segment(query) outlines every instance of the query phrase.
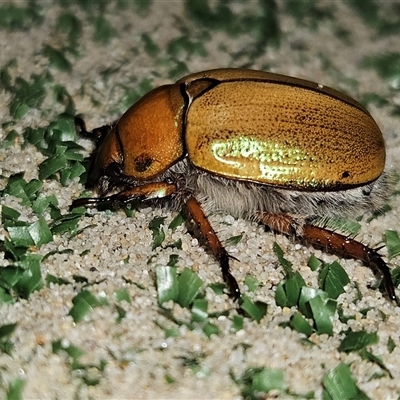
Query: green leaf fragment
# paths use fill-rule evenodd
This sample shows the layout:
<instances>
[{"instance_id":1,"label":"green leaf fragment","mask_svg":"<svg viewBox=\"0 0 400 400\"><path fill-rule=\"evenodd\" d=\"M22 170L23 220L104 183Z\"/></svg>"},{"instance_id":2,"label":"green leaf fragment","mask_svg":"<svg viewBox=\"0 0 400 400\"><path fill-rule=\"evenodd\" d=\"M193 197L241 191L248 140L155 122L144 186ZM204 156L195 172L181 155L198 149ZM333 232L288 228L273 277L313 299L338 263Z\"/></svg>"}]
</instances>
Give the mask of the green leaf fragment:
<instances>
[{"instance_id":1,"label":"green leaf fragment","mask_svg":"<svg viewBox=\"0 0 400 400\"><path fill-rule=\"evenodd\" d=\"M168 226L168 228L175 232L175 230L176 228L181 225L185 222L185 220L182 214L181 213L177 214Z\"/></svg>"},{"instance_id":2,"label":"green leaf fragment","mask_svg":"<svg viewBox=\"0 0 400 400\"><path fill-rule=\"evenodd\" d=\"M241 378L236 382L241 386L242 396L244 398L260 398L260 395L267 394L271 391L285 392L287 386L284 381L283 370L277 369L258 367L260 368L250 368L246 370Z\"/></svg>"},{"instance_id":3,"label":"green leaf fragment","mask_svg":"<svg viewBox=\"0 0 400 400\"><path fill-rule=\"evenodd\" d=\"M41 76L33 74L31 77L31 82L29 82L20 77L17 77L13 86L9 89L14 95L9 105L10 114L17 120L22 119L27 114L30 109L39 109L46 95L46 88L49 82L49 76L45 75Z\"/></svg>"},{"instance_id":4,"label":"green leaf fragment","mask_svg":"<svg viewBox=\"0 0 400 400\"><path fill-rule=\"evenodd\" d=\"M152 231L153 237L153 243L152 248L153 250L158 247L162 244L165 238L165 233L162 227L166 218L167 217L156 217L149 223L149 227Z\"/></svg>"},{"instance_id":5,"label":"green leaf fragment","mask_svg":"<svg viewBox=\"0 0 400 400\"><path fill-rule=\"evenodd\" d=\"M279 369L274 369L264 368L253 377L253 386L256 391L267 393L272 390L284 391L286 385L284 384L283 371Z\"/></svg>"},{"instance_id":6,"label":"green leaf fragment","mask_svg":"<svg viewBox=\"0 0 400 400\"><path fill-rule=\"evenodd\" d=\"M45 46L42 52L44 56L48 58L50 66L61 71L66 72L71 72L72 70L72 66L71 64L65 56L62 51L56 49L48 45L46 46Z\"/></svg>"},{"instance_id":7,"label":"green leaf fragment","mask_svg":"<svg viewBox=\"0 0 400 400\"><path fill-rule=\"evenodd\" d=\"M335 299L341 294L345 292L344 286L351 282L347 273L339 263L336 261L330 264L327 264L321 269L319 277L319 284L322 290L328 293L331 298Z\"/></svg>"},{"instance_id":8,"label":"green leaf fragment","mask_svg":"<svg viewBox=\"0 0 400 400\"><path fill-rule=\"evenodd\" d=\"M195 322L203 322L207 320L208 318L208 301L205 299L195 299L193 302L191 310L192 316L192 320Z\"/></svg>"},{"instance_id":9,"label":"green leaf fragment","mask_svg":"<svg viewBox=\"0 0 400 400\"><path fill-rule=\"evenodd\" d=\"M50 230L45 220L41 217L39 220L31 224L11 226L7 227L8 232L10 240L14 245L27 248L31 246L35 245L39 247L43 244L50 242L53 238Z\"/></svg>"},{"instance_id":10,"label":"green leaf fragment","mask_svg":"<svg viewBox=\"0 0 400 400\"><path fill-rule=\"evenodd\" d=\"M311 270L314 271L318 270L323 264L323 262L319 259L313 254L312 254L309 259L308 261L308 265Z\"/></svg>"},{"instance_id":11,"label":"green leaf fragment","mask_svg":"<svg viewBox=\"0 0 400 400\"><path fill-rule=\"evenodd\" d=\"M67 280L66 279L57 277L51 274L47 274L46 277L45 282L46 280L46 286L49 287L51 283L52 284L61 285L67 285L72 283Z\"/></svg>"},{"instance_id":12,"label":"green leaf fragment","mask_svg":"<svg viewBox=\"0 0 400 400\"><path fill-rule=\"evenodd\" d=\"M57 172L66 168L68 163L68 160L65 153L59 153L43 161L39 166L39 179L44 180L52 176Z\"/></svg>"},{"instance_id":13,"label":"green leaf fragment","mask_svg":"<svg viewBox=\"0 0 400 400\"><path fill-rule=\"evenodd\" d=\"M219 327L214 324L208 321L207 321L205 325L203 327L203 331L208 338L209 338L213 335L218 335L220 332Z\"/></svg>"},{"instance_id":14,"label":"green leaf fragment","mask_svg":"<svg viewBox=\"0 0 400 400\"><path fill-rule=\"evenodd\" d=\"M17 325L18 324L8 324L0 326L0 353L4 353L10 356L12 355L12 351L14 347L11 337L14 332ZM0 305L1 303L1 298L0 300Z\"/></svg>"},{"instance_id":15,"label":"green leaf fragment","mask_svg":"<svg viewBox=\"0 0 400 400\"><path fill-rule=\"evenodd\" d=\"M333 335L333 320L336 310L336 302L332 300L324 300L321 296L317 296L316 298L310 299L308 303L309 303L316 326L317 333L324 334Z\"/></svg>"},{"instance_id":16,"label":"green leaf fragment","mask_svg":"<svg viewBox=\"0 0 400 400\"><path fill-rule=\"evenodd\" d=\"M351 330L348 330L338 349L340 351L348 352L357 351L369 345L375 344L378 340L378 336L376 332L370 333L363 331L359 331L355 332Z\"/></svg>"},{"instance_id":17,"label":"green leaf fragment","mask_svg":"<svg viewBox=\"0 0 400 400\"><path fill-rule=\"evenodd\" d=\"M247 275L245 278L245 282L244 282L250 292L254 292L259 288L260 284L260 283L257 278L253 277L255 276Z\"/></svg>"},{"instance_id":18,"label":"green leaf fragment","mask_svg":"<svg viewBox=\"0 0 400 400\"><path fill-rule=\"evenodd\" d=\"M158 55L160 51L159 47L148 34L143 34L141 35L141 39L143 42L145 51L149 56L154 57Z\"/></svg>"},{"instance_id":19,"label":"green leaf fragment","mask_svg":"<svg viewBox=\"0 0 400 400\"><path fill-rule=\"evenodd\" d=\"M81 217L81 213L77 213L79 209L75 209L74 212L64 215L62 215L53 221L51 228L53 235L60 235L66 232L72 232L70 233L76 232ZM82 208L82 212L84 213L86 209ZM91 224L87 227L92 226Z\"/></svg>"},{"instance_id":20,"label":"green leaf fragment","mask_svg":"<svg viewBox=\"0 0 400 400\"><path fill-rule=\"evenodd\" d=\"M78 347L71 344L66 340L57 340L52 343L52 351L55 355L62 351L66 352L71 359L77 359L83 355L85 354L84 351L79 348Z\"/></svg>"},{"instance_id":21,"label":"green leaf fragment","mask_svg":"<svg viewBox=\"0 0 400 400\"><path fill-rule=\"evenodd\" d=\"M93 37L94 40L103 44L105 44L109 43L112 38L116 33L109 21L104 18L104 17L100 15L96 19L95 17L94 23L95 31Z\"/></svg>"},{"instance_id":22,"label":"green leaf fragment","mask_svg":"<svg viewBox=\"0 0 400 400\"><path fill-rule=\"evenodd\" d=\"M381 368L389 375L392 380L393 378L393 377L390 371L385 365L382 360L381 357L377 356L370 352L364 347L359 352L360 355L363 360L366 360L376 364Z\"/></svg>"},{"instance_id":23,"label":"green leaf fragment","mask_svg":"<svg viewBox=\"0 0 400 400\"><path fill-rule=\"evenodd\" d=\"M321 290L305 286L303 286L301 290L300 296L298 304L300 312L307 318L312 318L312 314L308 301L315 297L320 296L325 300L329 298L328 297L327 293L326 293Z\"/></svg>"},{"instance_id":24,"label":"green leaf fragment","mask_svg":"<svg viewBox=\"0 0 400 400\"><path fill-rule=\"evenodd\" d=\"M291 307L297 305L299 300L302 289L306 284L304 280L298 271L294 272L296 273L291 274L290 278L285 281L281 282L278 286L275 294L275 298L276 304L282 307Z\"/></svg>"},{"instance_id":25,"label":"green leaf fragment","mask_svg":"<svg viewBox=\"0 0 400 400\"><path fill-rule=\"evenodd\" d=\"M7 391L6 396L6 400L23 400L22 393L26 381L20 378L18 378L13 381L10 384Z\"/></svg>"},{"instance_id":26,"label":"green leaf fragment","mask_svg":"<svg viewBox=\"0 0 400 400\"><path fill-rule=\"evenodd\" d=\"M13 222L17 221L19 218L21 214L16 210L12 208L5 205L4 204L1 208L1 217L4 224L5 219L6 220L10 220Z\"/></svg>"},{"instance_id":27,"label":"green leaf fragment","mask_svg":"<svg viewBox=\"0 0 400 400\"><path fill-rule=\"evenodd\" d=\"M1 340L7 337L12 336L10 335L14 332L17 325L17 324L13 323L15 324L9 324L1 325L0 328L0 340Z\"/></svg>"},{"instance_id":28,"label":"green leaf fragment","mask_svg":"<svg viewBox=\"0 0 400 400\"><path fill-rule=\"evenodd\" d=\"M225 241L226 245L233 245L233 246L238 244L242 239L243 238L243 234L241 234L239 235L233 236L229 238Z\"/></svg>"},{"instance_id":29,"label":"green leaf fragment","mask_svg":"<svg viewBox=\"0 0 400 400\"><path fill-rule=\"evenodd\" d=\"M82 33L82 22L73 14L68 12L62 14L58 16L56 27L57 31L67 34L68 38L69 44L68 43L70 49L74 49L78 45L78 41Z\"/></svg>"},{"instance_id":30,"label":"green leaf fragment","mask_svg":"<svg viewBox=\"0 0 400 400\"><path fill-rule=\"evenodd\" d=\"M156 266L156 278L158 298L158 303L161 305L166 302L171 301L177 301L179 296L179 287L177 274L176 267L164 266Z\"/></svg>"},{"instance_id":31,"label":"green leaf fragment","mask_svg":"<svg viewBox=\"0 0 400 400\"><path fill-rule=\"evenodd\" d=\"M0 29L5 29L9 31L26 30L36 25L40 24L44 20L40 12L40 9L35 2L23 2L21 7L17 5L11 4L5 4L0 7ZM26 4L26 7L22 6Z\"/></svg>"},{"instance_id":32,"label":"green leaf fragment","mask_svg":"<svg viewBox=\"0 0 400 400\"><path fill-rule=\"evenodd\" d=\"M18 139L20 135L19 134L16 130L13 129L6 135L1 144L1 147L5 148L12 147L16 144Z\"/></svg>"},{"instance_id":33,"label":"green leaf fragment","mask_svg":"<svg viewBox=\"0 0 400 400\"><path fill-rule=\"evenodd\" d=\"M387 346L389 353L392 353L393 351L396 347L396 345L394 341L390 336L387 343Z\"/></svg>"},{"instance_id":34,"label":"green leaf fragment","mask_svg":"<svg viewBox=\"0 0 400 400\"><path fill-rule=\"evenodd\" d=\"M196 297L200 290L203 285L203 281L193 271L188 268L185 268L178 278L179 290L179 294L177 302L183 307L189 307L190 305Z\"/></svg>"},{"instance_id":35,"label":"green leaf fragment","mask_svg":"<svg viewBox=\"0 0 400 400\"><path fill-rule=\"evenodd\" d=\"M267 305L264 303L259 301L255 302L254 302L248 297L244 295L242 295L240 299L240 309L242 309L249 317L258 322L260 322L262 318L266 315L267 309Z\"/></svg>"},{"instance_id":36,"label":"green leaf fragment","mask_svg":"<svg viewBox=\"0 0 400 400\"><path fill-rule=\"evenodd\" d=\"M368 396L358 388L356 384L351 375L349 367L345 363L340 363L337 367L328 372L323 378L323 384L327 392L332 400L370 400Z\"/></svg>"},{"instance_id":37,"label":"green leaf fragment","mask_svg":"<svg viewBox=\"0 0 400 400\"><path fill-rule=\"evenodd\" d=\"M391 230L386 230L385 233L385 242L388 250L389 258L390 259L400 254L400 239L397 231Z\"/></svg>"},{"instance_id":38,"label":"green leaf fragment","mask_svg":"<svg viewBox=\"0 0 400 400\"><path fill-rule=\"evenodd\" d=\"M282 266L284 270L285 274L285 278L288 279L294 274L292 267L292 263L286 259L285 259L283 255L283 251L279 245L278 245L275 241L273 245L273 250L278 259L279 262Z\"/></svg>"},{"instance_id":39,"label":"green leaf fragment","mask_svg":"<svg viewBox=\"0 0 400 400\"><path fill-rule=\"evenodd\" d=\"M178 263L179 256L176 254L172 254L169 256L169 260L167 264L167 265L171 267L176 267Z\"/></svg>"},{"instance_id":40,"label":"green leaf fragment","mask_svg":"<svg viewBox=\"0 0 400 400\"><path fill-rule=\"evenodd\" d=\"M58 201L55 195L54 194L49 196L40 195L33 201L32 205L32 209L36 214L40 215L44 213L44 212L50 205L56 207L58 206Z\"/></svg>"},{"instance_id":41,"label":"green leaf fragment","mask_svg":"<svg viewBox=\"0 0 400 400\"><path fill-rule=\"evenodd\" d=\"M131 303L131 298L128 292L125 288L122 288L114 292L115 299L119 302L125 301L129 303Z\"/></svg>"},{"instance_id":42,"label":"green leaf fragment","mask_svg":"<svg viewBox=\"0 0 400 400\"><path fill-rule=\"evenodd\" d=\"M290 325L294 330L307 336L307 337L311 335L313 331L312 327L306 319L299 313L295 313L291 318L290 323Z\"/></svg>"},{"instance_id":43,"label":"green leaf fragment","mask_svg":"<svg viewBox=\"0 0 400 400\"><path fill-rule=\"evenodd\" d=\"M222 295L225 293L226 285L223 283L212 283L207 286L210 287L216 295Z\"/></svg>"},{"instance_id":44,"label":"green leaf fragment","mask_svg":"<svg viewBox=\"0 0 400 400\"><path fill-rule=\"evenodd\" d=\"M41 245L49 242L52 241L53 237L51 232L45 220L41 217L37 222L35 222L28 227L28 230L31 237L36 246L40 247Z\"/></svg>"},{"instance_id":45,"label":"green leaf fragment","mask_svg":"<svg viewBox=\"0 0 400 400\"><path fill-rule=\"evenodd\" d=\"M234 333L238 332L243 329L244 324L244 320L243 316L239 315L234 315L232 319L232 326L230 330L233 334Z\"/></svg>"},{"instance_id":46,"label":"green leaf fragment","mask_svg":"<svg viewBox=\"0 0 400 400\"><path fill-rule=\"evenodd\" d=\"M69 313L71 315L75 322L80 322L85 316L91 312L93 308L101 305L101 303L90 291L86 290L82 290L78 295L73 298L72 302L74 304Z\"/></svg>"},{"instance_id":47,"label":"green leaf fragment","mask_svg":"<svg viewBox=\"0 0 400 400\"><path fill-rule=\"evenodd\" d=\"M42 188L43 184L40 180L34 179L28 182L27 183L23 177L24 173L19 173L9 177L6 188L5 187L4 192L15 197L22 199L21 204L25 206L29 206L36 197L38 191Z\"/></svg>"},{"instance_id":48,"label":"green leaf fragment","mask_svg":"<svg viewBox=\"0 0 400 400\"><path fill-rule=\"evenodd\" d=\"M43 285L40 263L42 258L40 255L34 254L23 254L18 262L13 265L0 269L0 287L4 291L4 295L12 291L16 293L19 297L27 299L35 290L39 290ZM7 295L2 301L7 302Z\"/></svg>"}]
</instances>

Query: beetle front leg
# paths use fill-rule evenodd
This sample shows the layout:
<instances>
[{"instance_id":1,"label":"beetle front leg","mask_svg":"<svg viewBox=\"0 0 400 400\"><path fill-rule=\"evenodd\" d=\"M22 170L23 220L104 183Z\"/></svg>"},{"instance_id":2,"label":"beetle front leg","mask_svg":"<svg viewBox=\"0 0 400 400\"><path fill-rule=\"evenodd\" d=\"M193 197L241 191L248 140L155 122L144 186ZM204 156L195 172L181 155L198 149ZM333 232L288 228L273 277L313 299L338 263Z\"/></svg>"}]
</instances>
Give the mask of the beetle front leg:
<instances>
[{"instance_id":1,"label":"beetle front leg","mask_svg":"<svg viewBox=\"0 0 400 400\"><path fill-rule=\"evenodd\" d=\"M220 263L220 267L222 272L223 278L228 287L230 295L236 300L240 297L240 290L236 280L230 271L229 260L229 255L218 238L214 230L210 224L199 203L194 197L190 197L186 202L186 206L187 210L194 221L196 223L211 249L214 255Z\"/></svg>"},{"instance_id":2,"label":"beetle front leg","mask_svg":"<svg viewBox=\"0 0 400 400\"><path fill-rule=\"evenodd\" d=\"M89 205L96 206L102 204L111 204L115 203L120 204L125 204L137 200L148 200L158 198L164 198L178 191L175 184L164 182L154 182L147 184L133 187L125 190L113 195L109 196L93 198L82 198L74 200L71 205L72 208Z\"/></svg>"},{"instance_id":3,"label":"beetle front leg","mask_svg":"<svg viewBox=\"0 0 400 400\"><path fill-rule=\"evenodd\" d=\"M301 240L309 244L325 248L329 251L347 258L351 258L361 260L375 272L380 272L383 277L387 294L392 301L398 303L394 287L389 268L377 251L349 237L337 233L322 227L315 226L307 223L302 226L300 230L296 228L296 222L292 217L285 215L278 215L267 213L260 213L255 216L258 221L281 233L292 235Z\"/></svg>"}]
</instances>

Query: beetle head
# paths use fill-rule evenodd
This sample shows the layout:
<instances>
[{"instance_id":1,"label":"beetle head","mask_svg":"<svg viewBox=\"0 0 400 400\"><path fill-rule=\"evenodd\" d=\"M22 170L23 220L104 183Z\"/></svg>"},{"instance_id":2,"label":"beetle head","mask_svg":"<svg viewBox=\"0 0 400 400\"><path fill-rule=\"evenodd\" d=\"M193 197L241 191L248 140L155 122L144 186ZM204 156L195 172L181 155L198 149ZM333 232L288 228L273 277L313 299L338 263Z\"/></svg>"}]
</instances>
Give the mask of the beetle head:
<instances>
[{"instance_id":1,"label":"beetle head","mask_svg":"<svg viewBox=\"0 0 400 400\"><path fill-rule=\"evenodd\" d=\"M150 181L154 180L182 157L184 153L183 136L183 117L185 106L185 102L180 92L178 85L165 85L153 90L142 98L130 108L107 134L99 145L90 179L91 183L97 182L100 192L104 194L116 187L134 185L139 181Z\"/></svg>"}]
</instances>

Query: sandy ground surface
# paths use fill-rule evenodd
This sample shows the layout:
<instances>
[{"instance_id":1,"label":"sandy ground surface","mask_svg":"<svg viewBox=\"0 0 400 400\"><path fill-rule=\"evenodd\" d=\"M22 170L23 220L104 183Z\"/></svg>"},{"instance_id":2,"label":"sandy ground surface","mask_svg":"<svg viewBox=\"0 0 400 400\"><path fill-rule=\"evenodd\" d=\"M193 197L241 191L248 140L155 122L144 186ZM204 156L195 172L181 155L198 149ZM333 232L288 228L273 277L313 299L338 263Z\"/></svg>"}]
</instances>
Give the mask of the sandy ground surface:
<instances>
[{"instance_id":1,"label":"sandy ground surface","mask_svg":"<svg viewBox=\"0 0 400 400\"><path fill-rule=\"evenodd\" d=\"M15 330L9 337L13 349L0 353L0 397L33 399L106 398L113 399L154 398L231 399L245 397L243 375L249 367L282 370L284 388L260 395L265 398L303 398L308 392L318 399L323 397L323 377L342 362L350 366L351 375L359 388L372 399L397 399L400 393L400 308L391 303L381 292L370 287L376 282L373 273L356 260L344 260L264 230L256 224L224 215L213 215L210 219L222 241L237 235L244 235L239 244L227 244L227 250L240 261L232 261L232 270L244 292L253 299L268 304L267 313L259 323L248 317L243 318L243 328L236 332L231 330L237 307L227 295L218 295L207 286L203 291L210 312L220 313L218 317L209 316L208 320L218 328L218 333L207 337L201 324L181 324L175 320L191 322L190 310L172 302L167 305L176 320L167 319L157 302L156 266L165 266L173 253L178 255L178 272L187 267L196 272L206 285L221 282L219 266L207 248L183 224L173 231L167 227L177 213L149 206L136 211L130 219L122 211L110 212L91 210L79 221L79 229L90 226L77 235L65 233L30 251L42 255L50 254L39 263L44 280L48 274L65 280L65 284L51 283L32 293L28 299L14 297L14 302L0 305L0 325L17 323ZM400 53L399 31L383 34L357 11L344 2L321 2L317 8L301 9L292 15L285 2L278 2L273 15L279 27L280 46L274 45L273 20L268 20L259 2L229 2L226 10L220 8L222 2L203 2L203 8L192 12L185 1L160 1L127 4L115 2L61 5L57 2L42 1L29 10L27 2L1 3L0 7L18 7L26 11L22 25L7 29L12 22L4 20L0 35L0 69L8 68L12 87L19 76L31 83L34 75L51 77L52 89L42 95L43 103L33 106L22 119L16 119L8 109L16 94L2 83L0 109L2 142L12 128L18 133L13 145L0 148L0 171L3 189L11 175L25 170L25 181L38 178L38 166L46 157L32 145L23 145L22 135L27 128L47 127L67 106L53 95L55 85L65 88L75 105L76 112L83 114L90 129L114 120L124 111L132 99L161 84L173 82L187 73L218 67L249 67L310 79L344 91L361 100L371 92L388 102L369 102L368 108L380 126L386 140L389 171L400 171L399 105L399 80L379 75L377 69L366 67L365 59ZM295 271L299 271L308 286L318 288L318 273L306 266L311 253L328 262L339 260L352 281L338 300L345 314L355 317L344 323L335 313L332 335L314 333L307 339L292 328L282 326L298 309L277 306L274 293L284 275L272 248L276 240ZM399 227L400 203L398 195L388 197L389 211L369 221L364 216L357 239L374 246L382 244L385 231ZM345 352L337 349L349 328L355 331L378 332L378 341L366 348L382 360L389 373L376 362L362 359L358 352ZM43 181L42 194L56 196L60 210L67 215L69 204L85 190L77 178L63 186L55 180ZM108 303L94 308L78 323L69 315L75 297L85 289ZM39 217L16 197L4 194L0 203L20 211L22 221L34 222ZM152 249L153 239L149 224L157 216L165 217L164 228L166 237L162 246ZM382 21L393 22L399 9L399 2L379 3L378 14ZM253 293L243 284L247 275L255 276L261 285ZM244 29L245 20L256 17L265 22ZM87 156L93 147L91 141L79 139ZM58 50L68 63L58 62L48 49ZM3 252L0 263L5 268L14 263ZM121 290L129 301L117 300ZM181 249L168 246L182 240ZM391 269L397 265L398 258L388 262ZM71 355L74 348L80 349L81 355ZM121 309L126 312L121 320L117 318ZM9 234L2 227L1 240ZM356 302L357 292L355 282L362 298ZM55 349L56 343L70 352ZM51 221L48 211L43 218ZM387 257L385 246L380 252Z\"/></svg>"}]
</instances>

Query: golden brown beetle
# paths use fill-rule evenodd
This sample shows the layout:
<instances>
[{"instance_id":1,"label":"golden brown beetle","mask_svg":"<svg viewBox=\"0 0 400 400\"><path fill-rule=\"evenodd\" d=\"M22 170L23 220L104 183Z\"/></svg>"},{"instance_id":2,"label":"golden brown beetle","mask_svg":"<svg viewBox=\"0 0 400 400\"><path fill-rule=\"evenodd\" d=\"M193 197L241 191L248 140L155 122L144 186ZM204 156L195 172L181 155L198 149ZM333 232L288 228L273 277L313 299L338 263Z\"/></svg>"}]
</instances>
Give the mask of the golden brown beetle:
<instances>
[{"instance_id":1,"label":"golden brown beetle","mask_svg":"<svg viewBox=\"0 0 400 400\"><path fill-rule=\"evenodd\" d=\"M370 114L355 100L337 91L309 81L254 70L218 69L188 75L174 84L162 86L150 92L135 104L114 124L87 132L83 120L77 119L77 128L82 133L98 137L99 143L91 175L91 182L96 183L101 197L75 200L72 206L93 205L162 199L175 209L185 208L196 223L219 261L224 279L235 298L240 295L238 284L230 272L228 255L206 217L209 212L221 212L258 221L275 230L348 257L359 259L383 275L388 295L392 300L397 300L389 269L377 251L353 239L316 225L333 216L354 215L366 210L375 210L381 206L388 189L387 177L383 172L385 161L385 148L382 134ZM120 191L110 196L105 195L116 190Z\"/></svg>"}]
</instances>

